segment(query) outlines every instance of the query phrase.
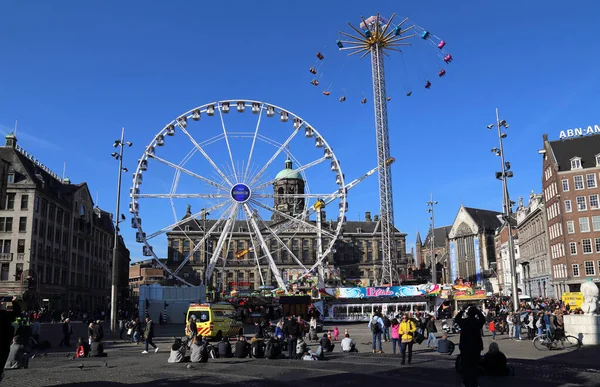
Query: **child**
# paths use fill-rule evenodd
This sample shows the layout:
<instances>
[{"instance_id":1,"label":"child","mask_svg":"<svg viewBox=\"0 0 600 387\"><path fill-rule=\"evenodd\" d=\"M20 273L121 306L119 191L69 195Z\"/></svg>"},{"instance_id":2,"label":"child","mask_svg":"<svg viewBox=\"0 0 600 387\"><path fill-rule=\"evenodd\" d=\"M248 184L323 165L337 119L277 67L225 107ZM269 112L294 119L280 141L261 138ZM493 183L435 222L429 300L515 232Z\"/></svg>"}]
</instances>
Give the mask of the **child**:
<instances>
[{"instance_id":1,"label":"child","mask_svg":"<svg viewBox=\"0 0 600 387\"><path fill-rule=\"evenodd\" d=\"M349 335L349 329L347 328L345 328L345 332L344 335L346 338L346 335Z\"/></svg>"},{"instance_id":2,"label":"child","mask_svg":"<svg viewBox=\"0 0 600 387\"><path fill-rule=\"evenodd\" d=\"M339 333L340 333L338 327L335 327L333 333L334 341L338 341Z\"/></svg>"},{"instance_id":3,"label":"child","mask_svg":"<svg viewBox=\"0 0 600 387\"><path fill-rule=\"evenodd\" d=\"M492 338L495 342L496 331L495 322L492 320L489 325L489 329L492 334Z\"/></svg>"},{"instance_id":4,"label":"child","mask_svg":"<svg viewBox=\"0 0 600 387\"><path fill-rule=\"evenodd\" d=\"M327 335L326 337L331 341L333 340L331 332L331 330L328 330Z\"/></svg>"}]
</instances>

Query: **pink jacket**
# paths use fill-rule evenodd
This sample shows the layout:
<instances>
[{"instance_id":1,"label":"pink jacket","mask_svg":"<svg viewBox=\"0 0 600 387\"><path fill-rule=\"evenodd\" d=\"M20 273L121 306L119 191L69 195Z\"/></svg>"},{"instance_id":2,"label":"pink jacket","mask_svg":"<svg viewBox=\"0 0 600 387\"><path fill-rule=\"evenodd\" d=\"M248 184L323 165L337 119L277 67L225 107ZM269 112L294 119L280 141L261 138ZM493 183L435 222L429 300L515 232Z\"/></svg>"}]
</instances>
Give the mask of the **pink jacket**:
<instances>
[{"instance_id":1,"label":"pink jacket","mask_svg":"<svg viewBox=\"0 0 600 387\"><path fill-rule=\"evenodd\" d=\"M391 335L392 339L399 339L399 330L398 332L400 325L398 324L396 325L392 325L391 328Z\"/></svg>"}]
</instances>

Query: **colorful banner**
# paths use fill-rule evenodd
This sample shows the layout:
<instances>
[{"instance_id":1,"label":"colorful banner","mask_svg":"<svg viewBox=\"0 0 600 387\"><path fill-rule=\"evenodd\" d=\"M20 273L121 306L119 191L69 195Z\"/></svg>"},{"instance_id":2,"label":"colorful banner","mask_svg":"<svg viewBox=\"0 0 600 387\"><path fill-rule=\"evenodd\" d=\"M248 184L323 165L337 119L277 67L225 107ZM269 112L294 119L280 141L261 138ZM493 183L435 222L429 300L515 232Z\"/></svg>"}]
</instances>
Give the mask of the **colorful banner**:
<instances>
[{"instance_id":1,"label":"colorful banner","mask_svg":"<svg viewBox=\"0 0 600 387\"><path fill-rule=\"evenodd\" d=\"M451 283L455 282L457 278L457 264L456 253L455 242L451 240L450 245L450 275Z\"/></svg>"},{"instance_id":2,"label":"colorful banner","mask_svg":"<svg viewBox=\"0 0 600 387\"><path fill-rule=\"evenodd\" d=\"M321 289L322 294L340 299L357 299L383 297L402 297L425 296L431 296L438 295L441 290L441 285L425 284L424 285L408 286L375 287L357 288L331 288Z\"/></svg>"},{"instance_id":3,"label":"colorful banner","mask_svg":"<svg viewBox=\"0 0 600 387\"><path fill-rule=\"evenodd\" d=\"M476 281L477 285L481 285L481 271L480 252L479 237L474 237L474 245L475 261Z\"/></svg>"},{"instance_id":4,"label":"colorful banner","mask_svg":"<svg viewBox=\"0 0 600 387\"><path fill-rule=\"evenodd\" d=\"M468 290L454 290L453 292L453 296L454 300L460 301L469 300L477 300L486 299L486 291L484 290L477 290L470 288L466 289Z\"/></svg>"}]
</instances>

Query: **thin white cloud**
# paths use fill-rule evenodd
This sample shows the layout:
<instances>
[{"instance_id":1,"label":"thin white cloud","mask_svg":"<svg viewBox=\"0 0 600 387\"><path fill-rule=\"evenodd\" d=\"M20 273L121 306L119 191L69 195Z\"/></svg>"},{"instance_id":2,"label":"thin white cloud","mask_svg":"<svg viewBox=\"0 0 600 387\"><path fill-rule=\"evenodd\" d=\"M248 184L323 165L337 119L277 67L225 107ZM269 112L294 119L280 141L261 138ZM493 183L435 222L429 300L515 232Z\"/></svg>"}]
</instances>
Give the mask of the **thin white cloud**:
<instances>
[{"instance_id":1,"label":"thin white cloud","mask_svg":"<svg viewBox=\"0 0 600 387\"><path fill-rule=\"evenodd\" d=\"M19 145L23 146L26 150L28 146L33 148L42 149L49 149L60 150L61 148L60 146L48 140L36 135L31 134L27 131L17 130L17 138L19 142ZM14 128L1 124L0 125L0 132L4 136L10 133L14 132Z\"/></svg>"}]
</instances>

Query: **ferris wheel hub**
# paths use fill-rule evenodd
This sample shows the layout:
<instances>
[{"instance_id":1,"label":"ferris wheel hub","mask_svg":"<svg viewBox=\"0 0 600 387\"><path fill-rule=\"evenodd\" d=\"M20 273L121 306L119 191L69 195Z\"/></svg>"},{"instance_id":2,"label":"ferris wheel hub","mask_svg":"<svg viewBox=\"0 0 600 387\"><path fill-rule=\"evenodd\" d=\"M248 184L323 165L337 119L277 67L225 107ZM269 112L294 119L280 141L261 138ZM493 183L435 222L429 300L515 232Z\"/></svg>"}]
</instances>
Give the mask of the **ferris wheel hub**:
<instances>
[{"instance_id":1,"label":"ferris wheel hub","mask_svg":"<svg viewBox=\"0 0 600 387\"><path fill-rule=\"evenodd\" d=\"M230 192L232 198L235 202L240 203L244 203L251 199L251 189L246 184L242 183L238 183L233 186Z\"/></svg>"}]
</instances>

